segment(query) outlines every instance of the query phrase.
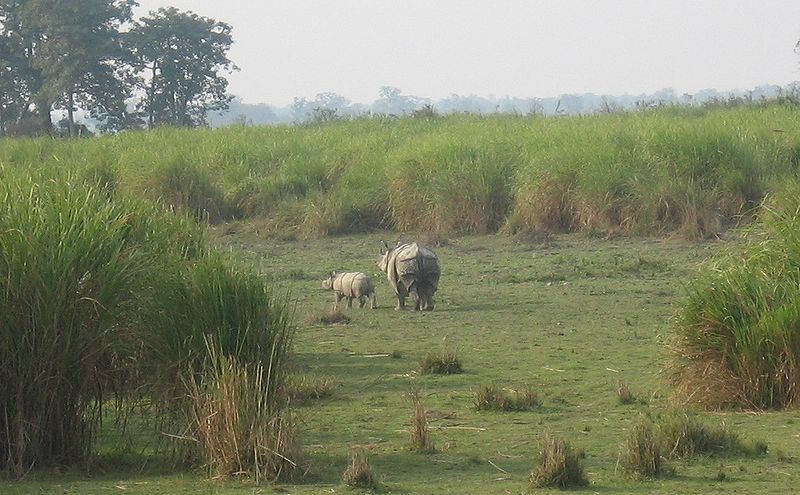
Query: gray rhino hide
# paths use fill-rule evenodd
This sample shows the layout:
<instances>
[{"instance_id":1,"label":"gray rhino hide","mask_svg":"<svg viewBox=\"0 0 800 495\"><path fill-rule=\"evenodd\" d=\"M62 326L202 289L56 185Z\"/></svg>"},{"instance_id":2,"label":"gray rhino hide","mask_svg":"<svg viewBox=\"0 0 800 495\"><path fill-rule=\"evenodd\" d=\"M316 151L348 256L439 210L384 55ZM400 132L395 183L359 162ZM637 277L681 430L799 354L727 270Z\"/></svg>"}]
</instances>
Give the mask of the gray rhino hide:
<instances>
[{"instance_id":1,"label":"gray rhino hide","mask_svg":"<svg viewBox=\"0 0 800 495\"><path fill-rule=\"evenodd\" d=\"M438 288L438 283L440 276L440 268L437 256L430 250L415 243L407 243L398 246L390 252L387 267L387 278L397 294L402 296L406 296L414 283L427 283L435 293Z\"/></svg>"}]
</instances>

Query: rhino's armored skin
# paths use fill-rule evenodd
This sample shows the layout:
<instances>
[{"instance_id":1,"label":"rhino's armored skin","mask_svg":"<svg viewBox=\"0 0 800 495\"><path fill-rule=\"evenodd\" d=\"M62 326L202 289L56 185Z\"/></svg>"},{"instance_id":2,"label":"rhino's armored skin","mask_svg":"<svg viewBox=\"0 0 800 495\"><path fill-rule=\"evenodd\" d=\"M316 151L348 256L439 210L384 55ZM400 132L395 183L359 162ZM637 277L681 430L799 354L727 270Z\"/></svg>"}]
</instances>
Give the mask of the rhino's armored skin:
<instances>
[{"instance_id":1,"label":"rhino's armored skin","mask_svg":"<svg viewBox=\"0 0 800 495\"><path fill-rule=\"evenodd\" d=\"M430 311L434 309L433 297L437 289L441 271L439 262L435 253L429 249L419 245L415 241L410 243L398 243L395 247L390 249L385 243L376 261L377 266L387 274L387 278L396 293L398 302L396 309L400 310L405 307L405 298L410 295L414 301L414 309Z\"/></svg>"},{"instance_id":2,"label":"rhino's armored skin","mask_svg":"<svg viewBox=\"0 0 800 495\"><path fill-rule=\"evenodd\" d=\"M373 310L377 308L377 302L373 283L370 277L361 272L339 272L333 271L328 278L322 281L322 288L335 291L335 307L338 308L340 301L345 298L347 299L347 307L352 308L353 299L359 299L359 307L364 307L367 299L371 302L370 306Z\"/></svg>"}]
</instances>

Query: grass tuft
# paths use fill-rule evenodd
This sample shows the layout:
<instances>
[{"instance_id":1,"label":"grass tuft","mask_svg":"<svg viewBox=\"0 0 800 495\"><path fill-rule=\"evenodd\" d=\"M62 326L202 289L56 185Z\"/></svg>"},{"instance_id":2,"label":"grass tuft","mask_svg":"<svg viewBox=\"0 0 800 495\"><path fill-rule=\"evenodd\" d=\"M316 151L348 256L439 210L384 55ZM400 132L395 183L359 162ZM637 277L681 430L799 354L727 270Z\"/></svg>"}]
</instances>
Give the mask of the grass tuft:
<instances>
[{"instance_id":1,"label":"grass tuft","mask_svg":"<svg viewBox=\"0 0 800 495\"><path fill-rule=\"evenodd\" d=\"M651 420L642 417L634 426L620 452L618 463L623 470L638 478L659 478L669 473L666 462L662 454L661 445L658 439L655 426Z\"/></svg>"},{"instance_id":2,"label":"grass tuft","mask_svg":"<svg viewBox=\"0 0 800 495\"><path fill-rule=\"evenodd\" d=\"M314 325L322 325L327 326L340 324L345 325L351 323L351 318L344 312L337 308L334 308L312 314L307 319L307 323Z\"/></svg>"},{"instance_id":3,"label":"grass tuft","mask_svg":"<svg viewBox=\"0 0 800 495\"><path fill-rule=\"evenodd\" d=\"M348 486L365 489L375 489L377 486L377 481L370 465L368 455L367 449L362 446L355 446L350 449L348 466L343 474L342 479Z\"/></svg>"},{"instance_id":4,"label":"grass tuft","mask_svg":"<svg viewBox=\"0 0 800 495\"><path fill-rule=\"evenodd\" d=\"M573 451L569 443L564 440L545 434L539 453L539 463L536 469L529 476L531 486L537 488L551 487L558 488L580 487L589 485L589 481L580 462L580 457L578 453Z\"/></svg>"},{"instance_id":5,"label":"grass tuft","mask_svg":"<svg viewBox=\"0 0 800 495\"><path fill-rule=\"evenodd\" d=\"M305 374L292 375L287 378L286 393L292 405L303 405L315 400L325 399L331 397L336 387L336 381L331 377L322 377Z\"/></svg>"},{"instance_id":6,"label":"grass tuft","mask_svg":"<svg viewBox=\"0 0 800 495\"><path fill-rule=\"evenodd\" d=\"M618 402L623 405L628 405L636 403L639 399L630 388L628 384L624 381L620 380L617 385L617 392Z\"/></svg>"},{"instance_id":7,"label":"grass tuft","mask_svg":"<svg viewBox=\"0 0 800 495\"><path fill-rule=\"evenodd\" d=\"M428 427L427 414L421 399L419 389L413 388L409 394L413 409L410 433L410 443L412 451L428 454L436 451L435 447L430 435L430 431Z\"/></svg>"},{"instance_id":8,"label":"grass tuft","mask_svg":"<svg viewBox=\"0 0 800 495\"><path fill-rule=\"evenodd\" d=\"M420 373L424 375L429 374L459 374L463 372L461 363L455 352L445 349L438 351L433 351L426 354L420 362Z\"/></svg>"},{"instance_id":9,"label":"grass tuft","mask_svg":"<svg viewBox=\"0 0 800 495\"><path fill-rule=\"evenodd\" d=\"M541 403L535 391L529 385L519 390L502 389L496 385L492 384L490 385L481 385L475 392L474 405L477 410L514 411L525 411L534 409L540 406Z\"/></svg>"}]
</instances>

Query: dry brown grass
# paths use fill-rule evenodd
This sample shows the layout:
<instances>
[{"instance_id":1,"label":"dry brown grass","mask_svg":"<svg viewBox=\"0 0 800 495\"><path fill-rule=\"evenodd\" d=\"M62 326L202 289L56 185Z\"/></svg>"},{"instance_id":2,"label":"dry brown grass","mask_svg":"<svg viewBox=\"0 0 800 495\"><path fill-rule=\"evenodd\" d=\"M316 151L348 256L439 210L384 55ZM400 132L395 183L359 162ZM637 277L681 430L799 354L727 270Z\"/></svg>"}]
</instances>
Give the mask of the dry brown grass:
<instances>
[{"instance_id":1,"label":"dry brown grass","mask_svg":"<svg viewBox=\"0 0 800 495\"><path fill-rule=\"evenodd\" d=\"M348 486L367 489L373 489L377 487L377 482L369 461L367 449L362 446L355 446L350 449L348 466L343 474L342 479Z\"/></svg>"},{"instance_id":2,"label":"dry brown grass","mask_svg":"<svg viewBox=\"0 0 800 495\"><path fill-rule=\"evenodd\" d=\"M635 403L639 400L633 391L632 391L627 383L621 380L617 383L617 394L619 403L623 405L627 405Z\"/></svg>"},{"instance_id":3,"label":"dry brown grass","mask_svg":"<svg viewBox=\"0 0 800 495\"><path fill-rule=\"evenodd\" d=\"M590 483L580 463L579 454L573 451L569 443L562 439L546 434L543 439L539 454L539 465L530 475L530 482L532 486L537 488L548 487L566 488L571 487L586 486Z\"/></svg>"},{"instance_id":4,"label":"dry brown grass","mask_svg":"<svg viewBox=\"0 0 800 495\"><path fill-rule=\"evenodd\" d=\"M481 385L475 392L474 403L477 410L521 411L530 410L539 407L541 403L535 391L530 386L526 386L518 390L512 389L502 389L498 386L493 384L491 385Z\"/></svg>"},{"instance_id":5,"label":"dry brown grass","mask_svg":"<svg viewBox=\"0 0 800 495\"><path fill-rule=\"evenodd\" d=\"M301 460L302 454L294 434L294 429L289 412L285 410L276 411L269 405L272 401L265 392L264 381L269 371L262 366L244 367L234 357L215 356L214 368L201 377L190 375L186 380L186 387L190 394L189 421L191 433L188 437L194 439L200 454L213 478L224 478L236 475L250 476L256 481L291 478Z\"/></svg>"},{"instance_id":6,"label":"dry brown grass","mask_svg":"<svg viewBox=\"0 0 800 495\"><path fill-rule=\"evenodd\" d=\"M316 376L305 374L292 375L287 378L286 393L292 405L303 405L315 400L323 399L331 397L336 387L336 380L328 376Z\"/></svg>"},{"instance_id":7,"label":"dry brown grass","mask_svg":"<svg viewBox=\"0 0 800 495\"><path fill-rule=\"evenodd\" d=\"M424 453L431 453L435 452L435 447L431 437L428 425L426 411L422 403L419 389L413 388L409 394L413 409L412 420L410 432L411 448L414 451Z\"/></svg>"},{"instance_id":8,"label":"dry brown grass","mask_svg":"<svg viewBox=\"0 0 800 495\"><path fill-rule=\"evenodd\" d=\"M311 325L323 325L327 326L340 324L342 325L350 323L351 319L349 316L339 309L334 307L333 308L313 313L306 318L306 322Z\"/></svg>"}]
</instances>

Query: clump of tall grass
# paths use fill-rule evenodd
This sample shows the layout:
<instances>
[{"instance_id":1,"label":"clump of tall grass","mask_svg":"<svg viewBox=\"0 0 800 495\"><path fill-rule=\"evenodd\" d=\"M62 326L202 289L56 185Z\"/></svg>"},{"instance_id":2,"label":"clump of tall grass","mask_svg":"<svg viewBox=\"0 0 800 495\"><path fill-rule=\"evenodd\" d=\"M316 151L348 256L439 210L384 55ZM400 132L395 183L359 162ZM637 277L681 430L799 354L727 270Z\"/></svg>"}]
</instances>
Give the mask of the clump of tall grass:
<instances>
[{"instance_id":1,"label":"clump of tall grass","mask_svg":"<svg viewBox=\"0 0 800 495\"><path fill-rule=\"evenodd\" d=\"M309 237L387 228L444 236L468 233L544 231L576 231L709 237L743 220L749 220L762 198L795 174L799 146L791 133L774 133L773 128L791 128L795 117L792 108L778 105L703 110L675 109L563 118L455 115L432 119L411 117L389 120L368 117L314 126L211 129L160 129L102 137L79 143L51 139L7 140L0 142L0 161L10 167L32 169L55 164L64 167L76 166L113 187L115 193L145 195L186 211L205 221L217 222L240 216L254 217L270 225L269 233L278 236Z\"/></svg>"},{"instance_id":2,"label":"clump of tall grass","mask_svg":"<svg viewBox=\"0 0 800 495\"><path fill-rule=\"evenodd\" d=\"M153 179L155 183L155 189L160 197L167 205L187 212L199 220L211 223L217 223L234 218L235 210L228 204L221 189L212 183L208 174L198 167L188 164L183 158L179 158L159 169Z\"/></svg>"},{"instance_id":3,"label":"clump of tall grass","mask_svg":"<svg viewBox=\"0 0 800 495\"><path fill-rule=\"evenodd\" d=\"M475 391L474 404L477 410L521 411L531 410L538 407L542 404L535 392L529 385L518 390L501 389L500 387L494 384L482 385Z\"/></svg>"},{"instance_id":4,"label":"clump of tall grass","mask_svg":"<svg viewBox=\"0 0 800 495\"><path fill-rule=\"evenodd\" d=\"M658 439L655 425L650 419L640 418L631 430L626 442L621 448L618 463L623 470L639 478L655 478L663 476L670 472L663 454L660 440Z\"/></svg>"},{"instance_id":5,"label":"clump of tall grass","mask_svg":"<svg viewBox=\"0 0 800 495\"><path fill-rule=\"evenodd\" d=\"M418 388L413 388L408 395L411 401L413 410L410 432L410 440L411 450L423 453L430 453L435 452L435 447L429 431L426 411L420 396L420 392Z\"/></svg>"},{"instance_id":6,"label":"clump of tall grass","mask_svg":"<svg viewBox=\"0 0 800 495\"><path fill-rule=\"evenodd\" d=\"M377 485L377 481L369 461L367 449L362 446L357 446L350 449L348 466L344 472L342 478L347 485L353 487L369 489L374 489Z\"/></svg>"},{"instance_id":7,"label":"clump of tall grass","mask_svg":"<svg viewBox=\"0 0 800 495\"><path fill-rule=\"evenodd\" d=\"M631 389L629 385L625 381L619 380L617 386L617 395L619 403L623 405L629 405L635 403L639 400L635 393Z\"/></svg>"},{"instance_id":8,"label":"clump of tall grass","mask_svg":"<svg viewBox=\"0 0 800 495\"><path fill-rule=\"evenodd\" d=\"M153 312L159 316L150 322L155 332L146 339L152 347L151 360L156 380L153 399L164 409L180 412L162 427L174 430L175 438L192 438L197 441L176 446L189 457L199 455L217 477L245 472L258 479L274 479L291 474L298 464L298 452L291 423L287 417L284 370L292 339L291 310L283 298L273 294L258 276L232 268L221 256L212 254L201 258L184 268L177 281L154 303L165 310Z\"/></svg>"},{"instance_id":9,"label":"clump of tall grass","mask_svg":"<svg viewBox=\"0 0 800 495\"><path fill-rule=\"evenodd\" d=\"M158 281L166 259L181 259L202 251L201 235L187 224L174 223L155 208L123 200L110 201L102 191L70 176L53 174L54 180L37 181L28 174L2 171L0 185L3 213L0 217L0 363L0 464L18 473L32 466L81 462L89 452L107 400L114 395L127 396L137 373L129 367L141 344L135 323L142 300Z\"/></svg>"},{"instance_id":10,"label":"clump of tall grass","mask_svg":"<svg viewBox=\"0 0 800 495\"><path fill-rule=\"evenodd\" d=\"M656 418L660 444L667 457L688 457L698 454L742 454L753 455L766 453L766 446L762 441L749 444L741 440L737 434L729 429L724 423L716 427L710 427L701 422L697 417L691 414L672 411L662 415Z\"/></svg>"},{"instance_id":11,"label":"clump of tall grass","mask_svg":"<svg viewBox=\"0 0 800 495\"><path fill-rule=\"evenodd\" d=\"M458 374L464 372L460 360L455 352L444 347L442 350L429 352L424 356L420 362L419 368L421 374Z\"/></svg>"},{"instance_id":12,"label":"clump of tall grass","mask_svg":"<svg viewBox=\"0 0 800 495\"><path fill-rule=\"evenodd\" d=\"M623 469L637 476L647 478L658 477L672 472L667 463L668 459L684 458L696 455L764 455L768 446L763 442L748 443L741 440L737 434L729 429L724 423L717 427L709 427L692 414L678 411L668 411L651 417L641 417L634 426L620 452L619 463Z\"/></svg>"},{"instance_id":13,"label":"clump of tall grass","mask_svg":"<svg viewBox=\"0 0 800 495\"><path fill-rule=\"evenodd\" d=\"M532 487L539 488L548 487L563 488L587 486L589 481L580 462L579 454L573 450L570 444L565 440L546 434L543 438L539 453L539 464L530 474L530 483Z\"/></svg>"},{"instance_id":14,"label":"clump of tall grass","mask_svg":"<svg viewBox=\"0 0 800 495\"><path fill-rule=\"evenodd\" d=\"M187 408L188 423L186 432L199 450L200 457L213 477L220 478L235 475L250 475L256 482L290 477L301 461L301 452L296 440L290 414L277 399L273 373L279 372L279 364L270 359L263 362L244 364L234 355L222 353L214 339L210 337L206 339L208 355L202 371L183 375L183 383L188 395Z\"/></svg>"},{"instance_id":15,"label":"clump of tall grass","mask_svg":"<svg viewBox=\"0 0 800 495\"><path fill-rule=\"evenodd\" d=\"M152 410L161 424L172 427L178 436L195 438L193 444L214 472L246 471L258 478L273 478L288 472L287 460L296 456L282 395L284 362L291 340L291 312L282 298L271 293L257 276L233 269L220 255L210 253L197 223L153 205L138 203L100 190L67 174L49 171L23 172L0 168L3 213L0 217L0 363L0 466L19 474L34 466L79 463L88 456L105 406L133 404L143 394L160 406ZM246 449L250 451L230 450L233 443ZM40 180L39 173L54 180Z\"/></svg>"},{"instance_id":16,"label":"clump of tall grass","mask_svg":"<svg viewBox=\"0 0 800 495\"><path fill-rule=\"evenodd\" d=\"M336 387L336 382L332 377L324 376L318 376L306 374L294 374L287 377L285 388L287 397L292 405L300 405L305 404L313 400L325 399L331 397Z\"/></svg>"},{"instance_id":17,"label":"clump of tall grass","mask_svg":"<svg viewBox=\"0 0 800 495\"><path fill-rule=\"evenodd\" d=\"M678 393L687 400L709 407L783 408L797 404L800 393L800 284L800 212L795 199L791 206L765 211L762 224L750 230L745 248L735 250L717 260L690 287L688 297L681 310L670 348L669 376Z\"/></svg>"},{"instance_id":18,"label":"clump of tall grass","mask_svg":"<svg viewBox=\"0 0 800 495\"><path fill-rule=\"evenodd\" d=\"M512 203L510 186L515 162L519 161L519 153L515 145L509 142L499 143L495 140L486 140L479 136L467 136L456 138L449 133L433 136L418 146L406 149L391 160L387 170L389 212L395 228L402 231L426 231L441 235L456 233L484 233L495 232L504 223Z\"/></svg>"}]
</instances>

